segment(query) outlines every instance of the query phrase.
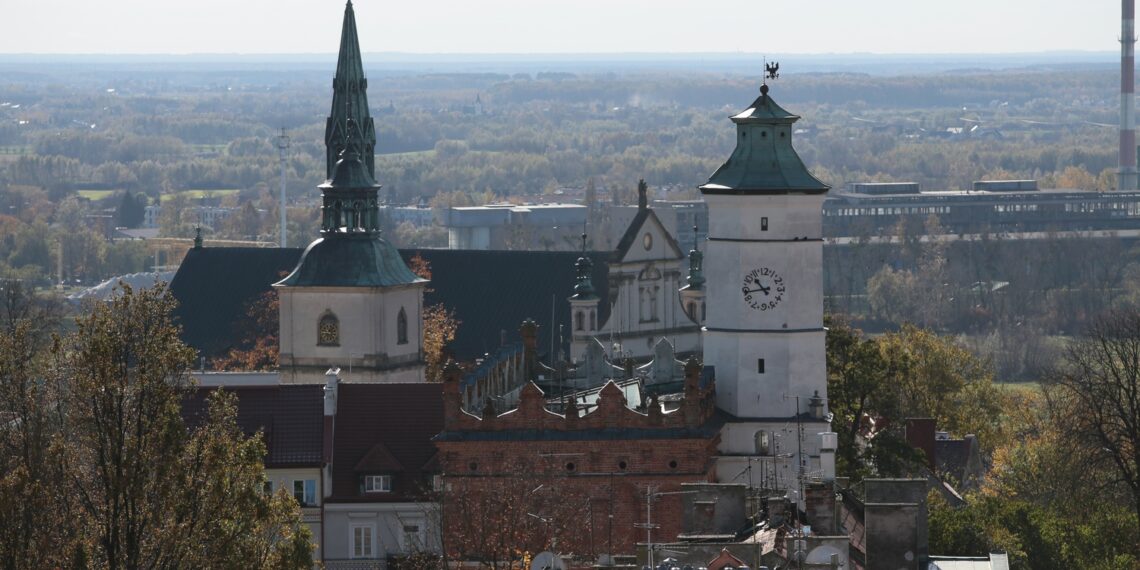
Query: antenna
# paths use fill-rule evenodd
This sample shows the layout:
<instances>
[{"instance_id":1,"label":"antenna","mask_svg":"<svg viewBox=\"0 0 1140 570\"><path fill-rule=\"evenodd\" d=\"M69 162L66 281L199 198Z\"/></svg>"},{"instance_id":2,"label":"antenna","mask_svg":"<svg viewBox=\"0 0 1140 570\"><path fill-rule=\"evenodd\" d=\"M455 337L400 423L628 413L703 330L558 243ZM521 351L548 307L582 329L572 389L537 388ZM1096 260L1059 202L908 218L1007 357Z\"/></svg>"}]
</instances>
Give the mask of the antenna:
<instances>
[{"instance_id":1,"label":"antenna","mask_svg":"<svg viewBox=\"0 0 1140 570\"><path fill-rule=\"evenodd\" d=\"M290 139L286 134L285 128L281 128L280 133L276 138L276 144L279 151L279 159L281 167L280 194L279 206L280 216L279 242L281 248L287 247L287 213L286 198L287 176L287 152L290 146Z\"/></svg>"}]
</instances>

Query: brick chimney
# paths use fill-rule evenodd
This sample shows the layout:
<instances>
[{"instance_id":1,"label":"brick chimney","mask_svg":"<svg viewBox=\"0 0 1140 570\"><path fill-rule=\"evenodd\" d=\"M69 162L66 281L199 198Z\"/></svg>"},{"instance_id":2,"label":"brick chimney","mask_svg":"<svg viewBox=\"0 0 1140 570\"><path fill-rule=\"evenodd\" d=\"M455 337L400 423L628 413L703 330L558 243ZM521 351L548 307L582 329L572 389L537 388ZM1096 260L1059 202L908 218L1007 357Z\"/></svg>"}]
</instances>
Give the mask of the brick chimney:
<instances>
[{"instance_id":1,"label":"brick chimney","mask_svg":"<svg viewBox=\"0 0 1140 570\"><path fill-rule=\"evenodd\" d=\"M459 386L462 370L453 360L449 359L445 365L443 371L443 383L444 417L444 430L458 424L461 412L461 396Z\"/></svg>"},{"instance_id":2,"label":"brick chimney","mask_svg":"<svg viewBox=\"0 0 1140 570\"><path fill-rule=\"evenodd\" d=\"M935 419L931 418L908 418L906 421L906 428L905 433L907 443L914 448L922 451L925 455L927 465L932 471L935 467Z\"/></svg>"}]
</instances>

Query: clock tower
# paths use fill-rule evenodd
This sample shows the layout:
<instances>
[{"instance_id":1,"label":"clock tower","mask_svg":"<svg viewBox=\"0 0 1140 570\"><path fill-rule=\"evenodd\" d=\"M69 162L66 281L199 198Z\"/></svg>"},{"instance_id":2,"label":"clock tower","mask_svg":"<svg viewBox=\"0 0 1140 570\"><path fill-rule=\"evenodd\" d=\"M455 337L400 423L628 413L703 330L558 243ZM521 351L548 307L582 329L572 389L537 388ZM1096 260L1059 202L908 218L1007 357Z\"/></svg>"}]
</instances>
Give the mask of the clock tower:
<instances>
[{"instance_id":1,"label":"clock tower","mask_svg":"<svg viewBox=\"0 0 1140 570\"><path fill-rule=\"evenodd\" d=\"M822 204L829 187L809 173L791 144L793 125L799 118L780 107L768 94L768 85L762 85L760 96L744 111L730 118L736 126L736 147L731 156L700 189L708 206L709 220L705 273L714 277L707 281L707 316L704 329L704 364L714 367L718 407L728 416L718 452L717 474L720 481L751 481L753 486L787 490L798 490L800 481L820 470L820 433L830 431L826 416L826 373L822 283Z\"/></svg>"}]
</instances>

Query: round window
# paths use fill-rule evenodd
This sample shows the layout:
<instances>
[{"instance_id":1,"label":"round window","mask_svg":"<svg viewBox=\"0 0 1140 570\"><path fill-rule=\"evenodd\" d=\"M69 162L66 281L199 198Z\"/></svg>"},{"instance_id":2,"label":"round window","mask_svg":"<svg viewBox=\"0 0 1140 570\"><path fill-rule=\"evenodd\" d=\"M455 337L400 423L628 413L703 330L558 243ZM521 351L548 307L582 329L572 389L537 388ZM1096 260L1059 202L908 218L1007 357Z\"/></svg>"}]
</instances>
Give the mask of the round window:
<instances>
[{"instance_id":1,"label":"round window","mask_svg":"<svg viewBox=\"0 0 1140 570\"><path fill-rule=\"evenodd\" d=\"M651 233L646 233L643 238L643 243L644 249L649 250L652 248L653 242L653 237Z\"/></svg>"}]
</instances>

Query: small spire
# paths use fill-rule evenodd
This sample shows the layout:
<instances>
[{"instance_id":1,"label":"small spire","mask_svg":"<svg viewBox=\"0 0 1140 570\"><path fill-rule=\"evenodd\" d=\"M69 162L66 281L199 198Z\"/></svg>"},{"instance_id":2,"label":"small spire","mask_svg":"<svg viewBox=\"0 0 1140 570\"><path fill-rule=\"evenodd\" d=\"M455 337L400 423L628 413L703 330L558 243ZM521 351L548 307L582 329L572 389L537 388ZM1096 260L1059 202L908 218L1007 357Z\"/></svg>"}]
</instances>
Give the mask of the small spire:
<instances>
[{"instance_id":1,"label":"small spire","mask_svg":"<svg viewBox=\"0 0 1140 570\"><path fill-rule=\"evenodd\" d=\"M694 290L701 290L706 280L703 275L703 255L699 249L699 240L697 236L698 227L694 224L693 228L694 236L694 243L693 248L689 254L689 274L687 280L688 288Z\"/></svg>"},{"instance_id":2,"label":"small spire","mask_svg":"<svg viewBox=\"0 0 1140 570\"><path fill-rule=\"evenodd\" d=\"M581 254L575 265L576 275L576 282L572 299L586 300L595 299L595 291L592 285L591 275L592 271L592 262L586 254L587 235L584 231L581 235L582 241L582 247Z\"/></svg>"}]
</instances>

